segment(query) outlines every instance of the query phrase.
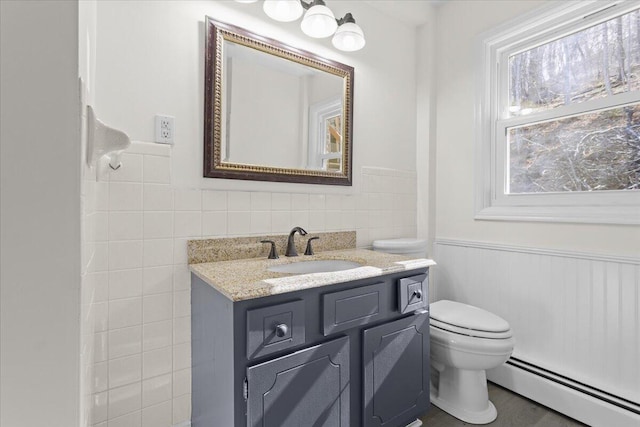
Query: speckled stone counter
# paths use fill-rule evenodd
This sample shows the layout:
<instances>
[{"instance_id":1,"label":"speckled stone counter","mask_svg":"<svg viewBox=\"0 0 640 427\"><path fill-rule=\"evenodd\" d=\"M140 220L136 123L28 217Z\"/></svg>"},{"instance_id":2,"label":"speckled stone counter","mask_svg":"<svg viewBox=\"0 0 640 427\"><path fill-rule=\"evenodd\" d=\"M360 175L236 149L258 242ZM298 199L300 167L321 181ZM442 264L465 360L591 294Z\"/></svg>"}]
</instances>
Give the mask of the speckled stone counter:
<instances>
[{"instance_id":1,"label":"speckled stone counter","mask_svg":"<svg viewBox=\"0 0 640 427\"><path fill-rule=\"evenodd\" d=\"M260 242L262 240L274 240L279 255L286 252L288 234L255 237L239 237L193 240L188 241L188 264L204 263L218 261L226 261L253 258L266 257L269 252L270 247ZM295 240L297 250L300 254L304 253L307 238L320 237L313 244L314 250L318 252L356 248L356 231L337 232L309 233L304 239L298 236Z\"/></svg>"},{"instance_id":2,"label":"speckled stone counter","mask_svg":"<svg viewBox=\"0 0 640 427\"><path fill-rule=\"evenodd\" d=\"M312 256L301 256L289 258L283 257L273 260L269 260L265 258L257 258L190 264L191 271L231 300L240 301L350 281L379 276L390 273L398 272L436 265L431 259L412 259L401 256L361 249L346 249L340 250L320 252ZM312 260L345 260L360 263L362 267L342 271L296 275L272 272L267 269L275 265Z\"/></svg>"}]
</instances>

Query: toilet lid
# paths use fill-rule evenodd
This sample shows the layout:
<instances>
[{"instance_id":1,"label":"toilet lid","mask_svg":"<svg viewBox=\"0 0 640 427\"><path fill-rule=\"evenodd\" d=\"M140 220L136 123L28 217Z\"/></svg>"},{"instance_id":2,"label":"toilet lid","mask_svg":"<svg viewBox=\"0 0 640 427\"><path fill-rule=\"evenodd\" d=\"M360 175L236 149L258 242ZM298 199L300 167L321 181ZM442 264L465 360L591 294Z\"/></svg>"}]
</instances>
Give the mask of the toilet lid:
<instances>
[{"instance_id":1,"label":"toilet lid","mask_svg":"<svg viewBox=\"0 0 640 427\"><path fill-rule=\"evenodd\" d=\"M509 323L500 317L494 314L474 306L469 305L447 300L442 300L437 302L430 304L430 317L432 321L432 325L452 332L461 333L467 335L491 338L509 338L511 334Z\"/></svg>"}]
</instances>

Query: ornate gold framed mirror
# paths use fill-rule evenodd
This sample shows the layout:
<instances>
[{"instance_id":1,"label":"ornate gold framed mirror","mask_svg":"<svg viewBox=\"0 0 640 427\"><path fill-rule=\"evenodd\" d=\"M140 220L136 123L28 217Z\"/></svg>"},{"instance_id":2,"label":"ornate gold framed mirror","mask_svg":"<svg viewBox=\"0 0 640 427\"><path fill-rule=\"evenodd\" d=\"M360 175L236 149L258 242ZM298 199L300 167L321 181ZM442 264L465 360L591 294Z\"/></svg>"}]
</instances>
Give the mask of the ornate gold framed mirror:
<instances>
[{"instance_id":1,"label":"ornate gold framed mirror","mask_svg":"<svg viewBox=\"0 0 640 427\"><path fill-rule=\"evenodd\" d=\"M353 88L354 68L252 33L244 29L206 17L206 31L204 133L204 177L217 178L338 185L352 185L352 152Z\"/></svg>"}]
</instances>

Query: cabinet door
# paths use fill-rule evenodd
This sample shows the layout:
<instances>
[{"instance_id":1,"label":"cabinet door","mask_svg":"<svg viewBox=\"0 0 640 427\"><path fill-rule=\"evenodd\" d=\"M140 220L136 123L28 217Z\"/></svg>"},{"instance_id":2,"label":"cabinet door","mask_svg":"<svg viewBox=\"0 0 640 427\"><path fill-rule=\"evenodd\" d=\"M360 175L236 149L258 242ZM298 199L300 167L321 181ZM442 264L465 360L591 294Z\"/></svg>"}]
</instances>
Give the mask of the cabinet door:
<instances>
[{"instance_id":1,"label":"cabinet door","mask_svg":"<svg viewBox=\"0 0 640 427\"><path fill-rule=\"evenodd\" d=\"M326 427L349 427L349 399L350 395L349 380L349 337L343 337L250 367L247 371L248 389L247 415L249 427L298 427L303 426Z\"/></svg>"},{"instance_id":2,"label":"cabinet door","mask_svg":"<svg viewBox=\"0 0 640 427\"><path fill-rule=\"evenodd\" d=\"M427 313L407 317L371 328L364 331L363 354L364 409L363 422L364 427L379 427L404 426L429 408L429 317Z\"/></svg>"}]
</instances>

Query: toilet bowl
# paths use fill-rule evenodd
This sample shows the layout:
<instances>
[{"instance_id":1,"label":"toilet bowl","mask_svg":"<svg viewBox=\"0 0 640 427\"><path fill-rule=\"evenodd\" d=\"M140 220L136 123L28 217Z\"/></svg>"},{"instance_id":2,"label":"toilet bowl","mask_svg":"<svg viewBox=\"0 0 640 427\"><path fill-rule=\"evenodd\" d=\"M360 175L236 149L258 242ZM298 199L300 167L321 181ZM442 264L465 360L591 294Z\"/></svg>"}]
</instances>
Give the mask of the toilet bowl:
<instances>
[{"instance_id":1,"label":"toilet bowl","mask_svg":"<svg viewBox=\"0 0 640 427\"><path fill-rule=\"evenodd\" d=\"M474 424L488 424L497 418L497 412L494 405L489 401L485 371L500 365L508 359L514 349L514 340L508 322L492 313L473 306L446 300L441 300L430 305L430 333L432 377L431 384L431 403L462 421Z\"/></svg>"}]
</instances>

